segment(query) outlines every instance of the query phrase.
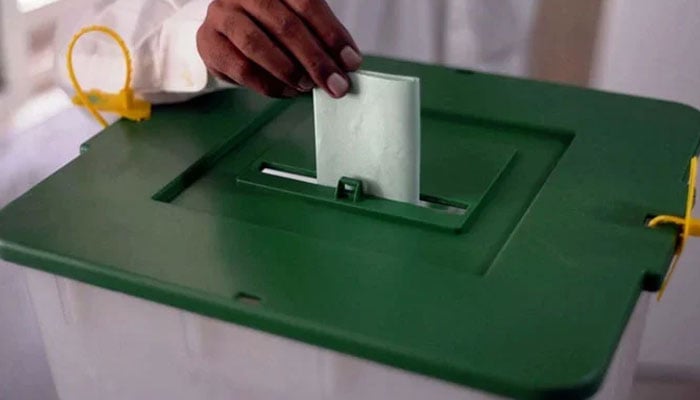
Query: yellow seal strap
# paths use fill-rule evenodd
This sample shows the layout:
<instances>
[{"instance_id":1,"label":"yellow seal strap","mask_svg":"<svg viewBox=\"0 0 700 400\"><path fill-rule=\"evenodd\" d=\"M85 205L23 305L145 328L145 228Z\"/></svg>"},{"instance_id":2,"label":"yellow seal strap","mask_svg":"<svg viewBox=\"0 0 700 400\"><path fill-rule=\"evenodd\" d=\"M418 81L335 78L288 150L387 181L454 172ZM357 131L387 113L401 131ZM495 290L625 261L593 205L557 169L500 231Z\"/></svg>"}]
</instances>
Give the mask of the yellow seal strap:
<instances>
[{"instance_id":1,"label":"yellow seal strap","mask_svg":"<svg viewBox=\"0 0 700 400\"><path fill-rule=\"evenodd\" d=\"M698 158L694 156L691 160L688 186L689 186L685 212L685 217L680 217L665 215L660 215L652 219L647 226L654 227L665 224L671 224L676 225L679 229L679 239L672 264L657 295L657 300L661 299L684 249L687 239L692 236L700 237L700 220L694 220L692 217L692 210L695 202L698 162Z\"/></svg>"},{"instance_id":2,"label":"yellow seal strap","mask_svg":"<svg viewBox=\"0 0 700 400\"><path fill-rule=\"evenodd\" d=\"M74 104L85 107L104 128L108 125L106 121L98 111L115 113L127 119L138 121L150 118L151 112L151 104L143 100L135 98L131 85L133 70L131 56L127 46L121 37L112 29L102 26L88 26L76 33L69 44L66 59L70 81L77 95L73 99ZM104 92L97 89L91 89L86 93L79 84L74 69L72 55L77 41L84 35L91 32L99 32L105 34L114 40L119 46L123 54L126 67L126 75L124 85L120 92L116 94Z\"/></svg>"}]
</instances>

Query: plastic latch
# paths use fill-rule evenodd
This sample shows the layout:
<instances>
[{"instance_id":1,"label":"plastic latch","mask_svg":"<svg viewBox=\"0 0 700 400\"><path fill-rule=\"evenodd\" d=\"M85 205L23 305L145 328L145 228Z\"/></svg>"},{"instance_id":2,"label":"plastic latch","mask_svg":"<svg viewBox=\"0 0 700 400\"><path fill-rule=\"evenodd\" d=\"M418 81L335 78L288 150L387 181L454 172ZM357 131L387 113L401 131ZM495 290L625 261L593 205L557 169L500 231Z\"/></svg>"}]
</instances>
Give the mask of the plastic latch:
<instances>
[{"instance_id":1,"label":"plastic latch","mask_svg":"<svg viewBox=\"0 0 700 400\"><path fill-rule=\"evenodd\" d=\"M653 218L647 225L651 227L656 227L663 224L669 224L676 225L679 231L678 242L673 261L657 295L657 300L661 299L671 277L684 250L686 241L692 236L700 236L700 220L692 219L692 211L696 202L696 198L697 194L696 185L698 174L698 156L691 158L690 164L688 184L688 194L686 203L685 216L681 217L672 215L659 215Z\"/></svg>"},{"instance_id":2,"label":"plastic latch","mask_svg":"<svg viewBox=\"0 0 700 400\"><path fill-rule=\"evenodd\" d=\"M362 200L363 196L363 190L362 181L357 179L346 177L342 177L338 182L336 188L335 195L336 199L340 200L345 199L349 199L353 202L358 202Z\"/></svg>"},{"instance_id":3,"label":"plastic latch","mask_svg":"<svg viewBox=\"0 0 700 400\"><path fill-rule=\"evenodd\" d=\"M108 123L101 115L99 111L115 113L130 120L139 121L149 118L151 113L151 105L144 100L135 98L131 85L133 72L132 59L127 45L118 33L109 27L97 25L84 27L74 35L68 46L66 54L66 65L71 83L76 93L72 103L86 107L91 114L103 127L107 127ZM126 71L123 88L117 93L109 93L98 90L90 90L87 94L81 87L76 76L72 58L73 51L78 40L84 35L91 32L97 32L107 35L117 43L123 55Z\"/></svg>"},{"instance_id":4,"label":"plastic latch","mask_svg":"<svg viewBox=\"0 0 700 400\"><path fill-rule=\"evenodd\" d=\"M137 121L141 121L149 118L151 114L151 107L150 103L135 97L131 89L124 89L117 93L110 93L94 89L86 92L86 96L91 106L100 111L115 113L130 120ZM75 96L72 100L75 105L81 106L85 106L79 96Z\"/></svg>"}]
</instances>

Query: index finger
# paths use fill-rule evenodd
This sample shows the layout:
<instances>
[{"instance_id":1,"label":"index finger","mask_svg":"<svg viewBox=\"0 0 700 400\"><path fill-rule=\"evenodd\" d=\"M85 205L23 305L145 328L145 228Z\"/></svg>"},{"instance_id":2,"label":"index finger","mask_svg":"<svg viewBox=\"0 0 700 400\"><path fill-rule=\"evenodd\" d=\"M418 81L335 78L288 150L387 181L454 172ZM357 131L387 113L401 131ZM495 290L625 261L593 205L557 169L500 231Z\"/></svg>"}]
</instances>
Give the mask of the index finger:
<instances>
[{"instance_id":1,"label":"index finger","mask_svg":"<svg viewBox=\"0 0 700 400\"><path fill-rule=\"evenodd\" d=\"M340 65L344 65L349 71L353 71L358 70L362 62L362 57L356 44L352 37L344 26L337 18L325 0L284 0L287 5L304 21L309 28L325 46Z\"/></svg>"}]
</instances>

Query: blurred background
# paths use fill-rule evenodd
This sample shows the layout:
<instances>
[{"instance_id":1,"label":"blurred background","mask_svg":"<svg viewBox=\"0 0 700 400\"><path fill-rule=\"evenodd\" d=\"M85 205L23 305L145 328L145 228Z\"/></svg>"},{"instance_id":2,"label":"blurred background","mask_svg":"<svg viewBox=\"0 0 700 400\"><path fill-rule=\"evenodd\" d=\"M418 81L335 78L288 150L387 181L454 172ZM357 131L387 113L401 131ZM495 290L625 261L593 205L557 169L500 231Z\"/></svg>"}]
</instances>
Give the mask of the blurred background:
<instances>
[{"instance_id":1,"label":"blurred background","mask_svg":"<svg viewBox=\"0 0 700 400\"><path fill-rule=\"evenodd\" d=\"M700 24L696 23L700 12L700 0L598 0L576 1L541 0L533 5L530 35L522 41L525 65L520 76L677 101L700 108ZM55 84L53 73L55 53L53 45L56 22L64 14L94 0L0 0L0 208L78 155L79 144L100 130L98 126L72 107L68 98ZM663 301L652 304L644 336L632 399L700 399L700 244L700 239L690 244ZM20 268L0 263L0 399L56 399L40 335Z\"/></svg>"}]
</instances>

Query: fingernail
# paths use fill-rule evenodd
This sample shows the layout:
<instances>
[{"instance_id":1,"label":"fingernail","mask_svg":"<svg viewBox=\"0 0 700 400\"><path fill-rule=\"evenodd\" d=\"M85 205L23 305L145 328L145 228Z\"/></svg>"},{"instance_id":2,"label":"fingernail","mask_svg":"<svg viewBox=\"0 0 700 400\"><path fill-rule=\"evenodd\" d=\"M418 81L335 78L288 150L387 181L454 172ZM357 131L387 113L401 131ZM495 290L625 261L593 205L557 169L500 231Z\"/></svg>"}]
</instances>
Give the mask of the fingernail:
<instances>
[{"instance_id":1,"label":"fingernail","mask_svg":"<svg viewBox=\"0 0 700 400\"><path fill-rule=\"evenodd\" d=\"M298 93L298 91L292 88L287 87L287 88L284 89L282 93L282 97L288 98L291 97L295 97Z\"/></svg>"},{"instance_id":2,"label":"fingernail","mask_svg":"<svg viewBox=\"0 0 700 400\"><path fill-rule=\"evenodd\" d=\"M340 57L345 65L349 70L354 71L358 69L362 63L362 56L354 49L350 46L346 46L340 53Z\"/></svg>"},{"instance_id":3,"label":"fingernail","mask_svg":"<svg viewBox=\"0 0 700 400\"><path fill-rule=\"evenodd\" d=\"M327 85L329 90L334 97L341 97L346 94L349 88L349 84L346 79L341 76L341 75L337 73L333 73L327 80Z\"/></svg>"},{"instance_id":4,"label":"fingernail","mask_svg":"<svg viewBox=\"0 0 700 400\"><path fill-rule=\"evenodd\" d=\"M299 81L298 85L301 91L306 92L310 90L314 87L314 83L308 76L305 76Z\"/></svg>"}]
</instances>

